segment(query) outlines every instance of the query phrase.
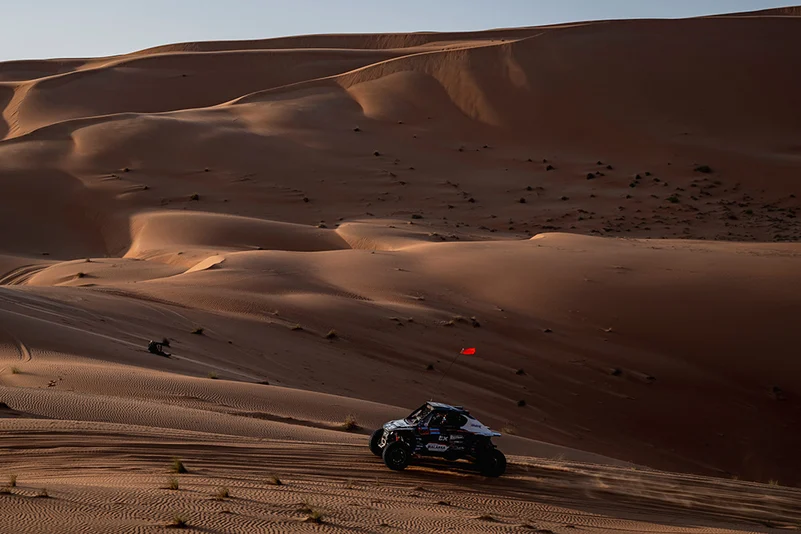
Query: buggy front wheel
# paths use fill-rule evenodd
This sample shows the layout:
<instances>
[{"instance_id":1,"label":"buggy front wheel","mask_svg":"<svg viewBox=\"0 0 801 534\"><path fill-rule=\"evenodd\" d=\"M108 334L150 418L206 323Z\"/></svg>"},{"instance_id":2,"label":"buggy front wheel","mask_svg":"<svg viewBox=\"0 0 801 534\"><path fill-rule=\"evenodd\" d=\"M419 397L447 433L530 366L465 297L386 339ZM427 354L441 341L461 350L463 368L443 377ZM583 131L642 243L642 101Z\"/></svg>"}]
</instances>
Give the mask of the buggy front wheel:
<instances>
[{"instance_id":1,"label":"buggy front wheel","mask_svg":"<svg viewBox=\"0 0 801 534\"><path fill-rule=\"evenodd\" d=\"M406 444L401 441L396 441L390 443L385 446L382 455L382 457L386 466L393 470L399 471L403 470L409 465L411 458L411 452Z\"/></svg>"},{"instance_id":2,"label":"buggy front wheel","mask_svg":"<svg viewBox=\"0 0 801 534\"><path fill-rule=\"evenodd\" d=\"M369 446L372 453L376 456L381 457L382 455L382 449L380 446L380 442L382 438L384 433L384 429L380 428L374 432L371 437Z\"/></svg>"}]
</instances>

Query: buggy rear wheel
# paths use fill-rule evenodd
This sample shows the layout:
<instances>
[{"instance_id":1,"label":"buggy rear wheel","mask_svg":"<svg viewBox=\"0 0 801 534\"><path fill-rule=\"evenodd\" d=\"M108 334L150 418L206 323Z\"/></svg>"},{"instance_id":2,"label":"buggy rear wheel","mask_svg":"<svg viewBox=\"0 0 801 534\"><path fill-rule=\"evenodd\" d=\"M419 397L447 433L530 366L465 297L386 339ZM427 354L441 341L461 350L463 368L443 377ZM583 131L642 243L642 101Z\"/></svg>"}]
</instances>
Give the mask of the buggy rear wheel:
<instances>
[{"instance_id":1,"label":"buggy rear wheel","mask_svg":"<svg viewBox=\"0 0 801 534\"><path fill-rule=\"evenodd\" d=\"M504 454L497 449L493 448L482 454L479 463L481 474L488 477L498 477L505 473L507 461Z\"/></svg>"}]
</instances>

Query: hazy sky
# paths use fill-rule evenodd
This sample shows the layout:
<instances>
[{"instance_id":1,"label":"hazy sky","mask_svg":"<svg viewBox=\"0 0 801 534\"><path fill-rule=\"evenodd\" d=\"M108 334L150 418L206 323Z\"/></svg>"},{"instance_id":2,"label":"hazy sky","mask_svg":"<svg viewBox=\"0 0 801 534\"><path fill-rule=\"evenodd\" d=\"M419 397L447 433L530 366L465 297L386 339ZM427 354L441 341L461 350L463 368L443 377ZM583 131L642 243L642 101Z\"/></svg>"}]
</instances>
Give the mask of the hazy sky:
<instances>
[{"instance_id":1,"label":"hazy sky","mask_svg":"<svg viewBox=\"0 0 801 534\"><path fill-rule=\"evenodd\" d=\"M219 0L0 0L3 26L0 36L0 60L36 58L101 56L123 53L158 45L185 41L263 38L297 34L408 31L453 31L536 25L581 20L656 17L681 17L769 8L795 4L774 0Z\"/></svg>"}]
</instances>

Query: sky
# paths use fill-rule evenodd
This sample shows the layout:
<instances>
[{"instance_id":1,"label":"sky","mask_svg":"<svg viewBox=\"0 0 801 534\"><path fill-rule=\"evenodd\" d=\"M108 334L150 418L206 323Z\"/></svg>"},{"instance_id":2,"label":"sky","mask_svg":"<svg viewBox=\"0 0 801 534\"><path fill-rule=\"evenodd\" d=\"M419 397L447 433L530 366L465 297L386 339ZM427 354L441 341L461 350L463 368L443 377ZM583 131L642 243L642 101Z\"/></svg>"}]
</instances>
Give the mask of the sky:
<instances>
[{"instance_id":1,"label":"sky","mask_svg":"<svg viewBox=\"0 0 801 534\"><path fill-rule=\"evenodd\" d=\"M531 26L573 21L627 18L674 18L763 9L795 4L774 0L219 0L0 0L2 4L3 28L0 32L0 60L107 56L130 52L154 46L178 42L239 39L257 39L290 35L325 33L365 33L421 31L465 31L505 27Z\"/></svg>"}]
</instances>

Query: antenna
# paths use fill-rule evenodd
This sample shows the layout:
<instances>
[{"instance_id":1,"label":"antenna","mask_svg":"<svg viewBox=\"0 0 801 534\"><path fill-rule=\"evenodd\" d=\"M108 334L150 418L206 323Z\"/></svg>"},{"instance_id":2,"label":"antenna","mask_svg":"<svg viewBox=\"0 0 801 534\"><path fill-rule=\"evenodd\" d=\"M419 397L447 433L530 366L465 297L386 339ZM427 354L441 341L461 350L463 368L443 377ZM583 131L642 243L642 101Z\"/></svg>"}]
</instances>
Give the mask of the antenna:
<instances>
[{"instance_id":1,"label":"antenna","mask_svg":"<svg viewBox=\"0 0 801 534\"><path fill-rule=\"evenodd\" d=\"M449 372L455 362L462 353L463 352L459 352L453 360L451 361L449 366L446 371L442 374L440 379L437 384L437 387L439 387L445 377Z\"/></svg>"},{"instance_id":2,"label":"antenna","mask_svg":"<svg viewBox=\"0 0 801 534\"><path fill-rule=\"evenodd\" d=\"M437 384L437 387L439 387L445 377L449 372L453 365L460 355L464 354L467 355L472 355L476 353L476 348L462 348L461 350L455 357L451 362L445 373L443 373L440 379Z\"/></svg>"}]
</instances>

